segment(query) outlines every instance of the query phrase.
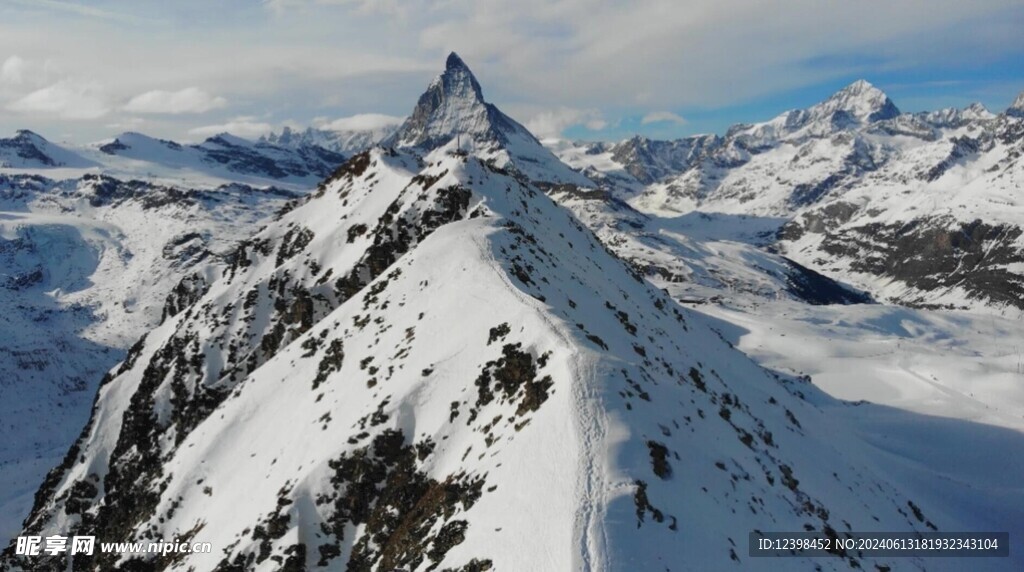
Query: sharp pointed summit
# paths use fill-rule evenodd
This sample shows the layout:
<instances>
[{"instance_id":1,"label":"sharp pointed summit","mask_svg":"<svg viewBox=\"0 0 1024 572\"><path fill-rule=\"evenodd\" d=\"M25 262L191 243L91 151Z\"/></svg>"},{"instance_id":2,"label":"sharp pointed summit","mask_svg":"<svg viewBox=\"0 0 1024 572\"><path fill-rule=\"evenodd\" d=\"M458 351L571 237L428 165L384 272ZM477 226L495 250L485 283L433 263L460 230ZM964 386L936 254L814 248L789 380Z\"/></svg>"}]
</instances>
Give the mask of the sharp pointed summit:
<instances>
[{"instance_id":1,"label":"sharp pointed summit","mask_svg":"<svg viewBox=\"0 0 1024 572\"><path fill-rule=\"evenodd\" d=\"M821 103L811 108L812 114L819 116L834 116L838 113L846 115L840 119L848 119L860 124L871 123L876 121L894 118L901 113L892 101L884 92L865 80L860 79L843 88Z\"/></svg>"},{"instance_id":2,"label":"sharp pointed summit","mask_svg":"<svg viewBox=\"0 0 1024 572\"><path fill-rule=\"evenodd\" d=\"M477 80L467 65L455 52L451 52L447 58L445 72L439 77L442 96L457 98L461 97L473 99L480 102L484 101L481 88Z\"/></svg>"},{"instance_id":3,"label":"sharp pointed summit","mask_svg":"<svg viewBox=\"0 0 1024 572\"><path fill-rule=\"evenodd\" d=\"M446 70L450 70L456 68L460 68L464 69L469 72L468 67L458 54L453 51L449 53L446 62Z\"/></svg>"},{"instance_id":4,"label":"sharp pointed summit","mask_svg":"<svg viewBox=\"0 0 1024 572\"><path fill-rule=\"evenodd\" d=\"M593 183L564 164L547 149L524 127L484 99L481 86L467 64L453 51L447 58L445 70L431 82L427 89L420 97L412 113L394 134L381 143L385 146L416 149L424 153L448 145L454 145L498 166L519 171L538 182L578 184L591 187Z\"/></svg>"},{"instance_id":5,"label":"sharp pointed summit","mask_svg":"<svg viewBox=\"0 0 1024 572\"><path fill-rule=\"evenodd\" d=\"M1006 111L1006 115L1015 117L1024 118L1024 91L1022 91Z\"/></svg>"},{"instance_id":6,"label":"sharp pointed summit","mask_svg":"<svg viewBox=\"0 0 1024 572\"><path fill-rule=\"evenodd\" d=\"M839 132L854 130L879 121L889 120L900 116L901 112L885 93L867 81L862 79L854 82L836 92L824 100L808 108L791 110L781 114L770 121L751 125L743 124L735 126L729 130L726 137L738 137L746 148L765 148L780 140L800 141L817 137L826 137Z\"/></svg>"},{"instance_id":7,"label":"sharp pointed summit","mask_svg":"<svg viewBox=\"0 0 1024 572\"><path fill-rule=\"evenodd\" d=\"M458 134L474 135L484 139L504 140L503 132L513 126L506 124L512 121L495 108L485 102L480 85L468 67L456 53L452 52L447 58L445 70L431 82L427 89L420 97L411 115L384 144L399 147L417 147L423 149L432 149L445 145Z\"/></svg>"}]
</instances>

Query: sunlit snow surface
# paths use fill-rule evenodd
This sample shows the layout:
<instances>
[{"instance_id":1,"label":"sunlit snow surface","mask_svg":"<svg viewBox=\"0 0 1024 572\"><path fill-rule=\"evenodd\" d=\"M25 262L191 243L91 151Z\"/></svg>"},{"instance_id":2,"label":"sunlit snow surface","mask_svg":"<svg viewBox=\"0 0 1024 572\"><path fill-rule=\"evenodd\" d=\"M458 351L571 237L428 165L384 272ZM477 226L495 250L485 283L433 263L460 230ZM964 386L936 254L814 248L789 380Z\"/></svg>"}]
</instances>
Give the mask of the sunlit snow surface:
<instances>
[{"instance_id":1,"label":"sunlit snow surface","mask_svg":"<svg viewBox=\"0 0 1024 572\"><path fill-rule=\"evenodd\" d=\"M0 543L14 535L30 509L33 496L46 472L58 464L86 421L100 379L137 339L159 323L167 295L183 276L255 230L261 220L284 204L286 196L241 186L174 197L172 190L146 185L134 197L102 198L97 190L101 180L52 180L36 174L23 176L6 171L0 185L0 398ZM53 170L36 172L53 177Z\"/></svg>"},{"instance_id":2,"label":"sunlit snow surface","mask_svg":"<svg viewBox=\"0 0 1024 572\"><path fill-rule=\"evenodd\" d=\"M836 423L859 435L875 448L869 459L919 494L947 507L949 511L973 515L974 530L1010 531L1011 559L994 564L997 569L1010 570L1020 568L1024 534L1024 348L1024 322L968 312L916 310L884 305L813 306L787 301L760 302L744 309L704 305L698 309L720 320L721 331L749 356L769 368L812 376L813 383L831 395L857 404L830 408L828 413ZM940 564L930 560L926 569L940 569ZM951 566L976 566L953 560Z\"/></svg>"}]
</instances>

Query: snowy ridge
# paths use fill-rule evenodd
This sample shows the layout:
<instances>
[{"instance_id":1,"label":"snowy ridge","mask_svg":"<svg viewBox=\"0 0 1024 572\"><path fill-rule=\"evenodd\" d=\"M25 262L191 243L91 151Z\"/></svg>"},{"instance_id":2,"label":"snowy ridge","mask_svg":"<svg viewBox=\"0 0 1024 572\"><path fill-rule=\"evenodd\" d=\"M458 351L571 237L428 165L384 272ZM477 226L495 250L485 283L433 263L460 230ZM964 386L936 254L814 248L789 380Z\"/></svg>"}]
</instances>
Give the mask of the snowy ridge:
<instances>
[{"instance_id":1,"label":"snowy ridge","mask_svg":"<svg viewBox=\"0 0 1024 572\"><path fill-rule=\"evenodd\" d=\"M34 531L75 530L106 535L201 536L229 551L186 559L200 570L237 564L249 569L275 568L274 554L296 566L353 562L382 567L461 566L490 561L494 566L535 569L650 567L683 568L705 557L708 567L737 557L735 530L772 526L867 527L878 517L888 530L928 529L907 510L908 501L928 515L944 513L859 462L868 446L832 430L819 407L832 402L809 386L763 371L609 255L593 236L535 188L477 161L439 150L418 173L415 158L375 151L255 238L203 297L147 336L102 387L91 424L61 470L49 479L27 528ZM373 266L369 238L349 239L350 231L376 215L373 244L381 244L381 229L406 227L412 248L385 267ZM374 458L386 475L380 499L360 492L351 470ZM438 484L447 483L456 501L422 513L400 498L423 504ZM312 317L295 312L303 299L312 299ZM377 511L395 511L395 522L372 520ZM377 277L351 293L353 276ZM836 494L832 473L855 492ZM513 515L505 509L521 497L532 499ZM428 232L432 220L454 214L452 221ZM367 513L349 511L353 499L368 503ZM266 296L276 289L285 305L268 305ZM85 512L69 509L70 497L85 503ZM305 295L293 280L312 285ZM454 210L419 210L431 204ZM236 475L253 475L238 487ZM961 525L943 518L936 526Z\"/></svg>"},{"instance_id":2,"label":"snowy ridge","mask_svg":"<svg viewBox=\"0 0 1024 572\"><path fill-rule=\"evenodd\" d=\"M98 150L111 158L124 158L178 171L204 173L230 180L238 180L240 175L247 175L257 179L311 186L331 172L346 159L343 155L315 145L301 145L288 147L265 142L253 142L227 134L215 135L196 145L181 145L175 142L156 139L137 133L123 133L111 142L99 146Z\"/></svg>"}]
</instances>

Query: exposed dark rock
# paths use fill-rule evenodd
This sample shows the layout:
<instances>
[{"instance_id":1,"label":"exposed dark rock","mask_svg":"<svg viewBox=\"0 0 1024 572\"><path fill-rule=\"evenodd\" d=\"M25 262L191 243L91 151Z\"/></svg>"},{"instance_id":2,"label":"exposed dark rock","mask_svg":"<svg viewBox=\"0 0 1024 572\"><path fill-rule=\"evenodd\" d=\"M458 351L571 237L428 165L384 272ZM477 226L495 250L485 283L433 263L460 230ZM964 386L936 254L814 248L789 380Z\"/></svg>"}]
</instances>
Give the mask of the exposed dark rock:
<instances>
[{"instance_id":1,"label":"exposed dark rock","mask_svg":"<svg viewBox=\"0 0 1024 572\"><path fill-rule=\"evenodd\" d=\"M521 350L521 344L505 344L502 350L502 357L488 362L475 383L478 390L478 398L471 414L471 420L476 417L474 412L490 403L497 397L510 402L518 402L516 414L520 416L538 409L546 400L553 382L550 376L538 377L537 366L532 355Z\"/></svg>"},{"instance_id":2,"label":"exposed dark rock","mask_svg":"<svg viewBox=\"0 0 1024 572\"><path fill-rule=\"evenodd\" d=\"M940 218L936 219L916 219L905 224L888 224L874 223L844 230L834 235L826 235L821 247L824 252L849 259L852 270L896 279L922 291L956 287L963 288L971 298L1024 308L1024 277L1010 271L1006 267L1024 262L1024 253L1016 245L1023 229L1007 224L991 225L979 220L967 223ZM903 300L913 305L915 300Z\"/></svg>"},{"instance_id":3,"label":"exposed dark rock","mask_svg":"<svg viewBox=\"0 0 1024 572\"><path fill-rule=\"evenodd\" d=\"M787 278L787 288L793 295L806 302L815 305L872 303L872 299L868 294L856 291L810 269L796 263L789 259L785 259L790 268Z\"/></svg>"}]
</instances>

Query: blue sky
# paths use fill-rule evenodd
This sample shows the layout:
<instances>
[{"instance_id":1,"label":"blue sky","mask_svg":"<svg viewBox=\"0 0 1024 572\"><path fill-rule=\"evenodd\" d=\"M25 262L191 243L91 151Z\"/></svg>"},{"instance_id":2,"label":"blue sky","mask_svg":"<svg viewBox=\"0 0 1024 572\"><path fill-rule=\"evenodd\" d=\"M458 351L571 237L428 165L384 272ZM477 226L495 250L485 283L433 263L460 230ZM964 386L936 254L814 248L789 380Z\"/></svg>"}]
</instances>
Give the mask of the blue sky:
<instances>
[{"instance_id":1,"label":"blue sky","mask_svg":"<svg viewBox=\"0 0 1024 572\"><path fill-rule=\"evenodd\" d=\"M655 0L242 0L153 3L118 0L8 0L0 6L0 133L28 127L54 140L93 142L129 129L180 140L196 140L225 129L249 137L285 126L374 126L407 114L450 50L458 51L479 77L488 99L541 135L612 140L638 133L664 138L724 130L733 123L766 120L787 109L811 105L860 77L886 91L903 111L914 111L979 102L999 112L1024 88L1024 4L1017 0L918 0L857 2L698 0L686 2Z\"/></svg>"}]
</instances>

